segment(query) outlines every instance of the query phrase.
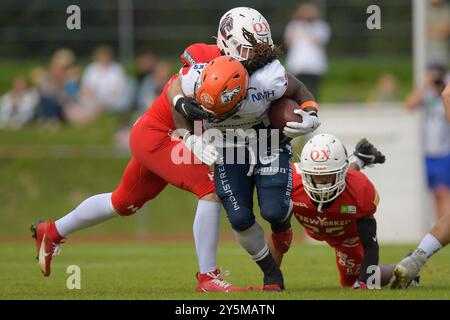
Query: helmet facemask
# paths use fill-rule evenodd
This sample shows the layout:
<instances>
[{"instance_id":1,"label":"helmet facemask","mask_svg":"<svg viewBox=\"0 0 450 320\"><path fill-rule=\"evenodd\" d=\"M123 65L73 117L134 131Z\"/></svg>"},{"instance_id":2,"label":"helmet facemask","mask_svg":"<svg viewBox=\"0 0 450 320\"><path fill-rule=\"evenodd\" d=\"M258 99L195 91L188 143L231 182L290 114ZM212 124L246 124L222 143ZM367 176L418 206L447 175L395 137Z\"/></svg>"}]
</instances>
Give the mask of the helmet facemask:
<instances>
[{"instance_id":1,"label":"helmet facemask","mask_svg":"<svg viewBox=\"0 0 450 320\"><path fill-rule=\"evenodd\" d=\"M221 114L217 114L215 113L211 110L201 105L198 106L210 114L210 118L208 120L209 122L214 123L219 123L225 120L230 117L234 114L239 111L239 110L242 105L243 99L241 99L233 108L226 112Z\"/></svg>"},{"instance_id":2,"label":"helmet facemask","mask_svg":"<svg viewBox=\"0 0 450 320\"><path fill-rule=\"evenodd\" d=\"M322 206L335 200L344 190L346 186L346 177L348 169L348 155L345 147L339 139L332 135L323 133L324 134L317 134L308 141L303 148L299 163L300 171L302 178L304 190L313 202L318 203L318 210L322 212Z\"/></svg>"},{"instance_id":3,"label":"helmet facemask","mask_svg":"<svg viewBox=\"0 0 450 320\"><path fill-rule=\"evenodd\" d=\"M304 187L305 191L311 199L319 204L321 209L324 203L328 203L332 201L338 197L344 190L346 186L346 175L348 167L347 162L343 167L335 171L329 172L312 172L302 169L301 173ZM318 182L314 180L320 180L320 177L324 177L326 176L334 176L334 179L327 179L327 182Z\"/></svg>"}]
</instances>

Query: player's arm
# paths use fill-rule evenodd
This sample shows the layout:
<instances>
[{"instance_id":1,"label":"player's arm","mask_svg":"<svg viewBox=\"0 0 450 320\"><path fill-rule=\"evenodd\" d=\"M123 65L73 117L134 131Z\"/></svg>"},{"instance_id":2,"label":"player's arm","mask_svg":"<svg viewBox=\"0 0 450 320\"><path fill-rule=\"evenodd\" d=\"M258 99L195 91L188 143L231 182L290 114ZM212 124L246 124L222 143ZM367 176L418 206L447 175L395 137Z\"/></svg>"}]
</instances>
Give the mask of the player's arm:
<instances>
[{"instance_id":1,"label":"player's arm","mask_svg":"<svg viewBox=\"0 0 450 320\"><path fill-rule=\"evenodd\" d=\"M172 118L177 129L174 135L182 139L186 146L199 160L208 165L212 165L218 158L218 153L216 149L213 145L209 144L200 136L194 135L194 120L184 116L181 112L179 112L175 106L172 110ZM173 84L179 77L174 78L176 79L172 79L170 86L167 91L167 95L170 101L177 89L181 89L181 82L179 82L179 88L177 88L177 84L173 85ZM189 99L183 95L183 97L179 97L179 99ZM186 108L186 106L181 105L182 110ZM196 105L194 106L200 110Z\"/></svg>"},{"instance_id":2,"label":"player's arm","mask_svg":"<svg viewBox=\"0 0 450 320\"><path fill-rule=\"evenodd\" d=\"M208 119L210 115L205 111L198 107L197 103L193 97L188 97L184 95L182 88L180 76L173 78L167 91L168 100L169 100L174 108L174 110L184 117L187 120L192 121L198 119Z\"/></svg>"},{"instance_id":3,"label":"player's arm","mask_svg":"<svg viewBox=\"0 0 450 320\"><path fill-rule=\"evenodd\" d=\"M310 101L314 103L305 104L304 111L314 111L317 113L319 110L317 103L314 102L315 98L311 92L307 89L305 85L294 76L290 73L286 73L287 79L287 88L285 93L283 97L289 98L296 101L300 105Z\"/></svg>"},{"instance_id":4,"label":"player's arm","mask_svg":"<svg viewBox=\"0 0 450 320\"><path fill-rule=\"evenodd\" d=\"M446 87L442 93L442 99L446 113L448 122L450 122L450 83L448 83Z\"/></svg>"},{"instance_id":5,"label":"player's arm","mask_svg":"<svg viewBox=\"0 0 450 320\"><path fill-rule=\"evenodd\" d=\"M425 91L427 87L429 82L431 81L429 75L426 80L426 84L424 84L421 86L417 87L414 91L410 93L406 99L405 104L406 108L412 111L416 109L421 105Z\"/></svg>"},{"instance_id":6,"label":"player's arm","mask_svg":"<svg viewBox=\"0 0 450 320\"><path fill-rule=\"evenodd\" d=\"M371 266L378 266L379 262L379 246L377 240L377 226L375 218L373 216L357 220L357 224L359 235L360 240L362 245L364 249L364 255L362 261L360 270L360 274L358 280L366 284L369 276L373 274L373 269L369 274L367 269Z\"/></svg>"},{"instance_id":7,"label":"player's arm","mask_svg":"<svg viewBox=\"0 0 450 320\"><path fill-rule=\"evenodd\" d=\"M303 117L302 122L287 122L286 126L282 132L287 136L292 138L312 132L320 126L320 122L318 118L318 114L319 108L312 93L307 89L305 85L294 76L292 74L286 73L287 81L287 87L283 97L289 98L295 101L299 104L300 108L294 111L297 114Z\"/></svg>"}]
</instances>

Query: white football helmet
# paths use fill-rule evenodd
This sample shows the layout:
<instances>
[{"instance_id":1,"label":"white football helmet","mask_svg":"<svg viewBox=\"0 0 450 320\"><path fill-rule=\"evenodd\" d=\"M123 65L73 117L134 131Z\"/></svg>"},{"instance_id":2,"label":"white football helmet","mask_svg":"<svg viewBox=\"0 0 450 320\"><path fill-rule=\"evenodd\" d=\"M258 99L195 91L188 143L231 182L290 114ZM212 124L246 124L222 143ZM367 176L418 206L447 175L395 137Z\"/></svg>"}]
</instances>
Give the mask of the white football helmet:
<instances>
[{"instance_id":1,"label":"white football helmet","mask_svg":"<svg viewBox=\"0 0 450 320\"><path fill-rule=\"evenodd\" d=\"M311 199L319 204L319 212L324 204L333 200L344 191L346 184L346 176L348 168L348 157L346 149L342 142L338 138L331 134L318 134L309 140L304 146L301 154L299 166L304 188L306 192ZM335 175L334 182L322 183L315 183L312 177L317 176L325 176L326 175ZM315 178L319 181L319 177Z\"/></svg>"},{"instance_id":2,"label":"white football helmet","mask_svg":"<svg viewBox=\"0 0 450 320\"><path fill-rule=\"evenodd\" d=\"M273 45L269 23L267 21L257 10L247 7L238 7L230 10L224 14L220 20L217 37L217 45L224 54L231 56L239 61L243 61L248 59L252 49L251 43L244 37L243 30L244 29L253 34L255 38L258 42L266 41L271 45Z\"/></svg>"}]
</instances>

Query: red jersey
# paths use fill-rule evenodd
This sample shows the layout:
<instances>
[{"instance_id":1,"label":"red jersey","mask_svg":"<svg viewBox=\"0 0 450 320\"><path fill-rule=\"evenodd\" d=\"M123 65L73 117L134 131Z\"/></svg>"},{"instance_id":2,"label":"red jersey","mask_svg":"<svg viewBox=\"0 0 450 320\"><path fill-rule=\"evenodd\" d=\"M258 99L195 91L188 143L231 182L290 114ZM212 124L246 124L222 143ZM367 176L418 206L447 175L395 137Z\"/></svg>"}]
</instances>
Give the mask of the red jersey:
<instances>
[{"instance_id":1,"label":"red jersey","mask_svg":"<svg viewBox=\"0 0 450 320\"><path fill-rule=\"evenodd\" d=\"M293 163L293 189L292 194L293 208L293 212L296 218L305 228L308 234L313 238L317 240L337 243L337 242L346 240L348 241L359 236L356 220L366 217L372 216L375 212L379 201L378 195L373 185L367 177L361 172L349 169L346 178L346 187L342 193L332 202L331 206L322 209L323 212L319 212L304 189L298 164Z\"/></svg>"},{"instance_id":2,"label":"red jersey","mask_svg":"<svg viewBox=\"0 0 450 320\"><path fill-rule=\"evenodd\" d=\"M167 91L172 80L178 77L178 74L177 74L172 76L172 77L165 86L162 93L160 95L146 112L147 117L145 117L147 122L150 127L157 128L164 130L175 130L175 125L172 116L172 105L167 96ZM180 72L185 73L194 63L206 63L222 55L219 49L216 45L209 45L202 43L196 43L198 44L193 44L187 47L181 56L182 66Z\"/></svg>"}]
</instances>

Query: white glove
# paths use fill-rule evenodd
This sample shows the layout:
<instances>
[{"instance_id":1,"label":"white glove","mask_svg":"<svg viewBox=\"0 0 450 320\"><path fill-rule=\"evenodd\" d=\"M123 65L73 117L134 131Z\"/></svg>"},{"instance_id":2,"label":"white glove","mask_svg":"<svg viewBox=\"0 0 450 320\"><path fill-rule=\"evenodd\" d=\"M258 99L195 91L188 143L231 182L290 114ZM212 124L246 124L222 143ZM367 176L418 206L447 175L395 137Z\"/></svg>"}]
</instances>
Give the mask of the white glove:
<instances>
[{"instance_id":1,"label":"white glove","mask_svg":"<svg viewBox=\"0 0 450 320\"><path fill-rule=\"evenodd\" d=\"M202 137L191 134L187 137L184 138L185 144L190 151L202 162L208 165L208 166L212 164L217 161L219 155L217 150L212 144L208 144Z\"/></svg>"},{"instance_id":2,"label":"white glove","mask_svg":"<svg viewBox=\"0 0 450 320\"><path fill-rule=\"evenodd\" d=\"M320 122L315 111L311 111L309 113L301 109L297 109L293 112L302 116L303 120L302 122L287 122L283 130L284 135L290 138L294 138L298 136L307 134L314 131L320 126Z\"/></svg>"}]
</instances>

